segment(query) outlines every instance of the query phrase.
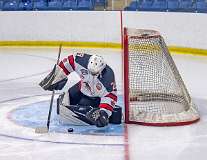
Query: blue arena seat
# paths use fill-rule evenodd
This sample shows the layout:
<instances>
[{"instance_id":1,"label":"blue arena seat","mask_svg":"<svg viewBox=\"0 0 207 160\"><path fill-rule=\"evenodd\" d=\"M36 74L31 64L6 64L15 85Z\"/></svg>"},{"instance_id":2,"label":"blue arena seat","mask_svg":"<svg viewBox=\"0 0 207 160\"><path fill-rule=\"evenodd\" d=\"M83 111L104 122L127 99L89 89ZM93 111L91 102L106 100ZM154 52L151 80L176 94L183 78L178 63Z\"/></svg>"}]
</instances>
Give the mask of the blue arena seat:
<instances>
[{"instance_id":1,"label":"blue arena seat","mask_svg":"<svg viewBox=\"0 0 207 160\"><path fill-rule=\"evenodd\" d=\"M141 0L139 7L138 5L138 10L143 11L151 11L152 3L153 5L153 0L143 0L142 2Z\"/></svg>"},{"instance_id":2,"label":"blue arena seat","mask_svg":"<svg viewBox=\"0 0 207 160\"><path fill-rule=\"evenodd\" d=\"M21 10L33 10L33 2L30 0L21 0L19 3L19 5L18 9Z\"/></svg>"},{"instance_id":3,"label":"blue arena seat","mask_svg":"<svg viewBox=\"0 0 207 160\"><path fill-rule=\"evenodd\" d=\"M63 0L62 10L76 10L77 8L77 2L78 4L77 0Z\"/></svg>"},{"instance_id":4,"label":"blue arena seat","mask_svg":"<svg viewBox=\"0 0 207 160\"><path fill-rule=\"evenodd\" d=\"M168 11L179 11L179 0L169 0L167 1L168 5L167 3L168 7Z\"/></svg>"},{"instance_id":5,"label":"blue arena seat","mask_svg":"<svg viewBox=\"0 0 207 160\"><path fill-rule=\"evenodd\" d=\"M94 8L94 4L93 6L92 0L78 0L78 5L77 9L80 10L93 10Z\"/></svg>"},{"instance_id":6,"label":"blue arena seat","mask_svg":"<svg viewBox=\"0 0 207 160\"><path fill-rule=\"evenodd\" d=\"M206 13L207 13L207 1L203 0L197 0L196 4L196 8L197 12Z\"/></svg>"},{"instance_id":7,"label":"blue arena seat","mask_svg":"<svg viewBox=\"0 0 207 160\"><path fill-rule=\"evenodd\" d=\"M34 0L33 3L33 9L36 10L47 10L47 1L45 0Z\"/></svg>"},{"instance_id":8,"label":"blue arena seat","mask_svg":"<svg viewBox=\"0 0 207 160\"><path fill-rule=\"evenodd\" d=\"M97 6L103 6L105 8L107 6L107 2L109 1L106 0L94 0L94 5Z\"/></svg>"},{"instance_id":9,"label":"blue arena seat","mask_svg":"<svg viewBox=\"0 0 207 160\"><path fill-rule=\"evenodd\" d=\"M128 5L130 6L125 7L125 9L123 10L130 11L136 11L138 8L138 1L133 1Z\"/></svg>"},{"instance_id":10,"label":"blue arena seat","mask_svg":"<svg viewBox=\"0 0 207 160\"><path fill-rule=\"evenodd\" d=\"M62 0L49 0L48 3L48 8L46 9L51 10L61 10L62 8Z\"/></svg>"},{"instance_id":11,"label":"blue arena seat","mask_svg":"<svg viewBox=\"0 0 207 160\"><path fill-rule=\"evenodd\" d=\"M195 4L194 0L180 0L180 3L179 10L185 12L191 12L196 11L196 2Z\"/></svg>"},{"instance_id":12,"label":"blue arena seat","mask_svg":"<svg viewBox=\"0 0 207 160\"><path fill-rule=\"evenodd\" d=\"M151 11L166 11L167 9L167 1L165 0L155 0L152 5L151 9L153 10Z\"/></svg>"},{"instance_id":13,"label":"blue arena seat","mask_svg":"<svg viewBox=\"0 0 207 160\"><path fill-rule=\"evenodd\" d=\"M18 2L19 4L18 0L7 0L5 1L4 1L2 10L9 11L13 11L18 10Z\"/></svg>"},{"instance_id":14,"label":"blue arena seat","mask_svg":"<svg viewBox=\"0 0 207 160\"><path fill-rule=\"evenodd\" d=\"M0 10L2 10L3 6L3 1L0 1Z\"/></svg>"}]
</instances>

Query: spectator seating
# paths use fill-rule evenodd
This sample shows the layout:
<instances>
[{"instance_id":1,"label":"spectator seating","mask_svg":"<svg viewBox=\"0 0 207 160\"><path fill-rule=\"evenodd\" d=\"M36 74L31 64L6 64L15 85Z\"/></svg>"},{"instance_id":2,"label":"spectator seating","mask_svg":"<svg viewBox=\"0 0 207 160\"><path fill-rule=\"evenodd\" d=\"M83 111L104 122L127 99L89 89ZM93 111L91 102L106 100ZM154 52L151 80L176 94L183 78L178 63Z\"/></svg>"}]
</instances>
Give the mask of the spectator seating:
<instances>
[{"instance_id":1,"label":"spectator seating","mask_svg":"<svg viewBox=\"0 0 207 160\"><path fill-rule=\"evenodd\" d=\"M9 11L19 10L18 9L18 4L19 4L18 0L8 0L3 2L3 6L2 10Z\"/></svg>"},{"instance_id":2,"label":"spectator seating","mask_svg":"<svg viewBox=\"0 0 207 160\"><path fill-rule=\"evenodd\" d=\"M0 10L2 10L3 6L3 0L0 0Z\"/></svg>"},{"instance_id":3,"label":"spectator seating","mask_svg":"<svg viewBox=\"0 0 207 160\"><path fill-rule=\"evenodd\" d=\"M0 0L0 10L6 11L31 10L83 10L81 11L90 10L105 10L107 6L108 0ZM129 11L164 11L185 12L196 12L207 13L207 0L132 0L129 5L124 8L124 10Z\"/></svg>"},{"instance_id":4,"label":"spectator seating","mask_svg":"<svg viewBox=\"0 0 207 160\"><path fill-rule=\"evenodd\" d=\"M78 5L77 9L80 10L93 10L94 8L94 4L93 6L92 0L80 0L78 1Z\"/></svg>"},{"instance_id":5,"label":"spectator seating","mask_svg":"<svg viewBox=\"0 0 207 160\"><path fill-rule=\"evenodd\" d=\"M62 0L49 0L48 3L48 5L47 9L50 10L61 10L62 8Z\"/></svg>"},{"instance_id":6,"label":"spectator seating","mask_svg":"<svg viewBox=\"0 0 207 160\"><path fill-rule=\"evenodd\" d=\"M76 10L77 9L78 1L76 0L63 0L62 10Z\"/></svg>"},{"instance_id":7,"label":"spectator seating","mask_svg":"<svg viewBox=\"0 0 207 160\"><path fill-rule=\"evenodd\" d=\"M195 12L196 10L196 4L194 0L180 0L179 11L188 12Z\"/></svg>"},{"instance_id":8,"label":"spectator seating","mask_svg":"<svg viewBox=\"0 0 207 160\"><path fill-rule=\"evenodd\" d=\"M165 0L154 0L153 5L152 3L151 10L154 11L167 11L167 1Z\"/></svg>"},{"instance_id":9,"label":"spectator seating","mask_svg":"<svg viewBox=\"0 0 207 160\"><path fill-rule=\"evenodd\" d=\"M166 11L185 12L200 12L207 13L207 0L135 0L137 1L132 1L128 6L124 8L124 10L129 11L137 11L135 10L144 11Z\"/></svg>"},{"instance_id":10,"label":"spectator seating","mask_svg":"<svg viewBox=\"0 0 207 160\"><path fill-rule=\"evenodd\" d=\"M47 10L47 0L34 0L33 3L33 10Z\"/></svg>"},{"instance_id":11,"label":"spectator seating","mask_svg":"<svg viewBox=\"0 0 207 160\"><path fill-rule=\"evenodd\" d=\"M138 1L133 1L128 5L130 6L125 7L125 9L123 10L130 11L136 11L138 8Z\"/></svg>"},{"instance_id":12,"label":"spectator seating","mask_svg":"<svg viewBox=\"0 0 207 160\"><path fill-rule=\"evenodd\" d=\"M138 6L138 10L143 11L150 11L153 3L153 0L144 0L140 1L140 4Z\"/></svg>"},{"instance_id":13,"label":"spectator seating","mask_svg":"<svg viewBox=\"0 0 207 160\"><path fill-rule=\"evenodd\" d=\"M178 11L179 9L179 0L170 0L166 1L168 2L168 11Z\"/></svg>"},{"instance_id":14,"label":"spectator seating","mask_svg":"<svg viewBox=\"0 0 207 160\"><path fill-rule=\"evenodd\" d=\"M206 13L207 13L207 1L205 0L197 0L196 2L196 6L197 12Z\"/></svg>"},{"instance_id":15,"label":"spectator seating","mask_svg":"<svg viewBox=\"0 0 207 160\"><path fill-rule=\"evenodd\" d=\"M94 0L94 6L103 6L105 9L107 5L107 3L109 1L105 0Z\"/></svg>"},{"instance_id":16,"label":"spectator seating","mask_svg":"<svg viewBox=\"0 0 207 160\"><path fill-rule=\"evenodd\" d=\"M19 3L18 11L19 10L33 10L33 2L30 0L21 0Z\"/></svg>"}]
</instances>

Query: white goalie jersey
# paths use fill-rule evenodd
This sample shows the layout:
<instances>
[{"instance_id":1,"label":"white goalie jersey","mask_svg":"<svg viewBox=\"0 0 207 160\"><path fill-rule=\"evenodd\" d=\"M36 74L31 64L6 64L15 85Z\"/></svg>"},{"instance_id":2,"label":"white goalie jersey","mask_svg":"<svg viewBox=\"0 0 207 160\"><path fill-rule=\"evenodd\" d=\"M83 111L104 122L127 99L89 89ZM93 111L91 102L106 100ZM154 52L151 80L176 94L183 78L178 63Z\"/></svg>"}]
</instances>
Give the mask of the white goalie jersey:
<instances>
[{"instance_id":1,"label":"white goalie jersey","mask_svg":"<svg viewBox=\"0 0 207 160\"><path fill-rule=\"evenodd\" d=\"M74 56L75 55L70 55L62 60L59 64L59 65L62 69L66 75L68 75L72 72L74 71L79 75L81 79L80 86L80 91L85 95L89 97L100 97L101 101L99 107L102 108L109 110L107 111L112 111L117 101L117 92L115 78L113 70L107 65L101 73L102 74L96 75L92 75L88 69L87 68L89 60L91 56L91 55L88 54L78 53Z\"/></svg>"}]
</instances>

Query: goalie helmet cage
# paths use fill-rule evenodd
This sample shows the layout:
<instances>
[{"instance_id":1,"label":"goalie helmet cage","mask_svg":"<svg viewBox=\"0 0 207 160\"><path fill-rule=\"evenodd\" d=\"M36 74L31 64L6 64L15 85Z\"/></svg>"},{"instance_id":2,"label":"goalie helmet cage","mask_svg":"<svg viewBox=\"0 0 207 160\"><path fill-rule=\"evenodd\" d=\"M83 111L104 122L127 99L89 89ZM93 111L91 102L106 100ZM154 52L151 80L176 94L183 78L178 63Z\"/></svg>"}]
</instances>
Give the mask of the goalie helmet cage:
<instances>
[{"instance_id":1,"label":"goalie helmet cage","mask_svg":"<svg viewBox=\"0 0 207 160\"><path fill-rule=\"evenodd\" d=\"M144 125L161 126L175 126L191 124L199 120L199 113L191 98L179 73L175 64L161 35L157 31L140 29L124 28L124 74L125 120L126 123L132 123Z\"/></svg>"}]
</instances>

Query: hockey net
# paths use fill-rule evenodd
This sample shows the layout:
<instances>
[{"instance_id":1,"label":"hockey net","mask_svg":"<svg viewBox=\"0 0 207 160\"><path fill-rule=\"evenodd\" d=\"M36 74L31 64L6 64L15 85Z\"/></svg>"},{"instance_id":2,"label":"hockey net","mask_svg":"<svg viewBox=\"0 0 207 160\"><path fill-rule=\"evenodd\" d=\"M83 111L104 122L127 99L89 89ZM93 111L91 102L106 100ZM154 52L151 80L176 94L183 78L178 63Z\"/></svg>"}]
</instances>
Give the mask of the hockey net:
<instances>
[{"instance_id":1,"label":"hockey net","mask_svg":"<svg viewBox=\"0 0 207 160\"><path fill-rule=\"evenodd\" d=\"M134 29L124 28L124 60L125 102L125 119L126 123L136 123L145 125L166 126L183 125L190 124L199 120L199 114L197 108L194 104L179 73L175 64L161 35L156 31L150 30Z\"/></svg>"}]
</instances>

